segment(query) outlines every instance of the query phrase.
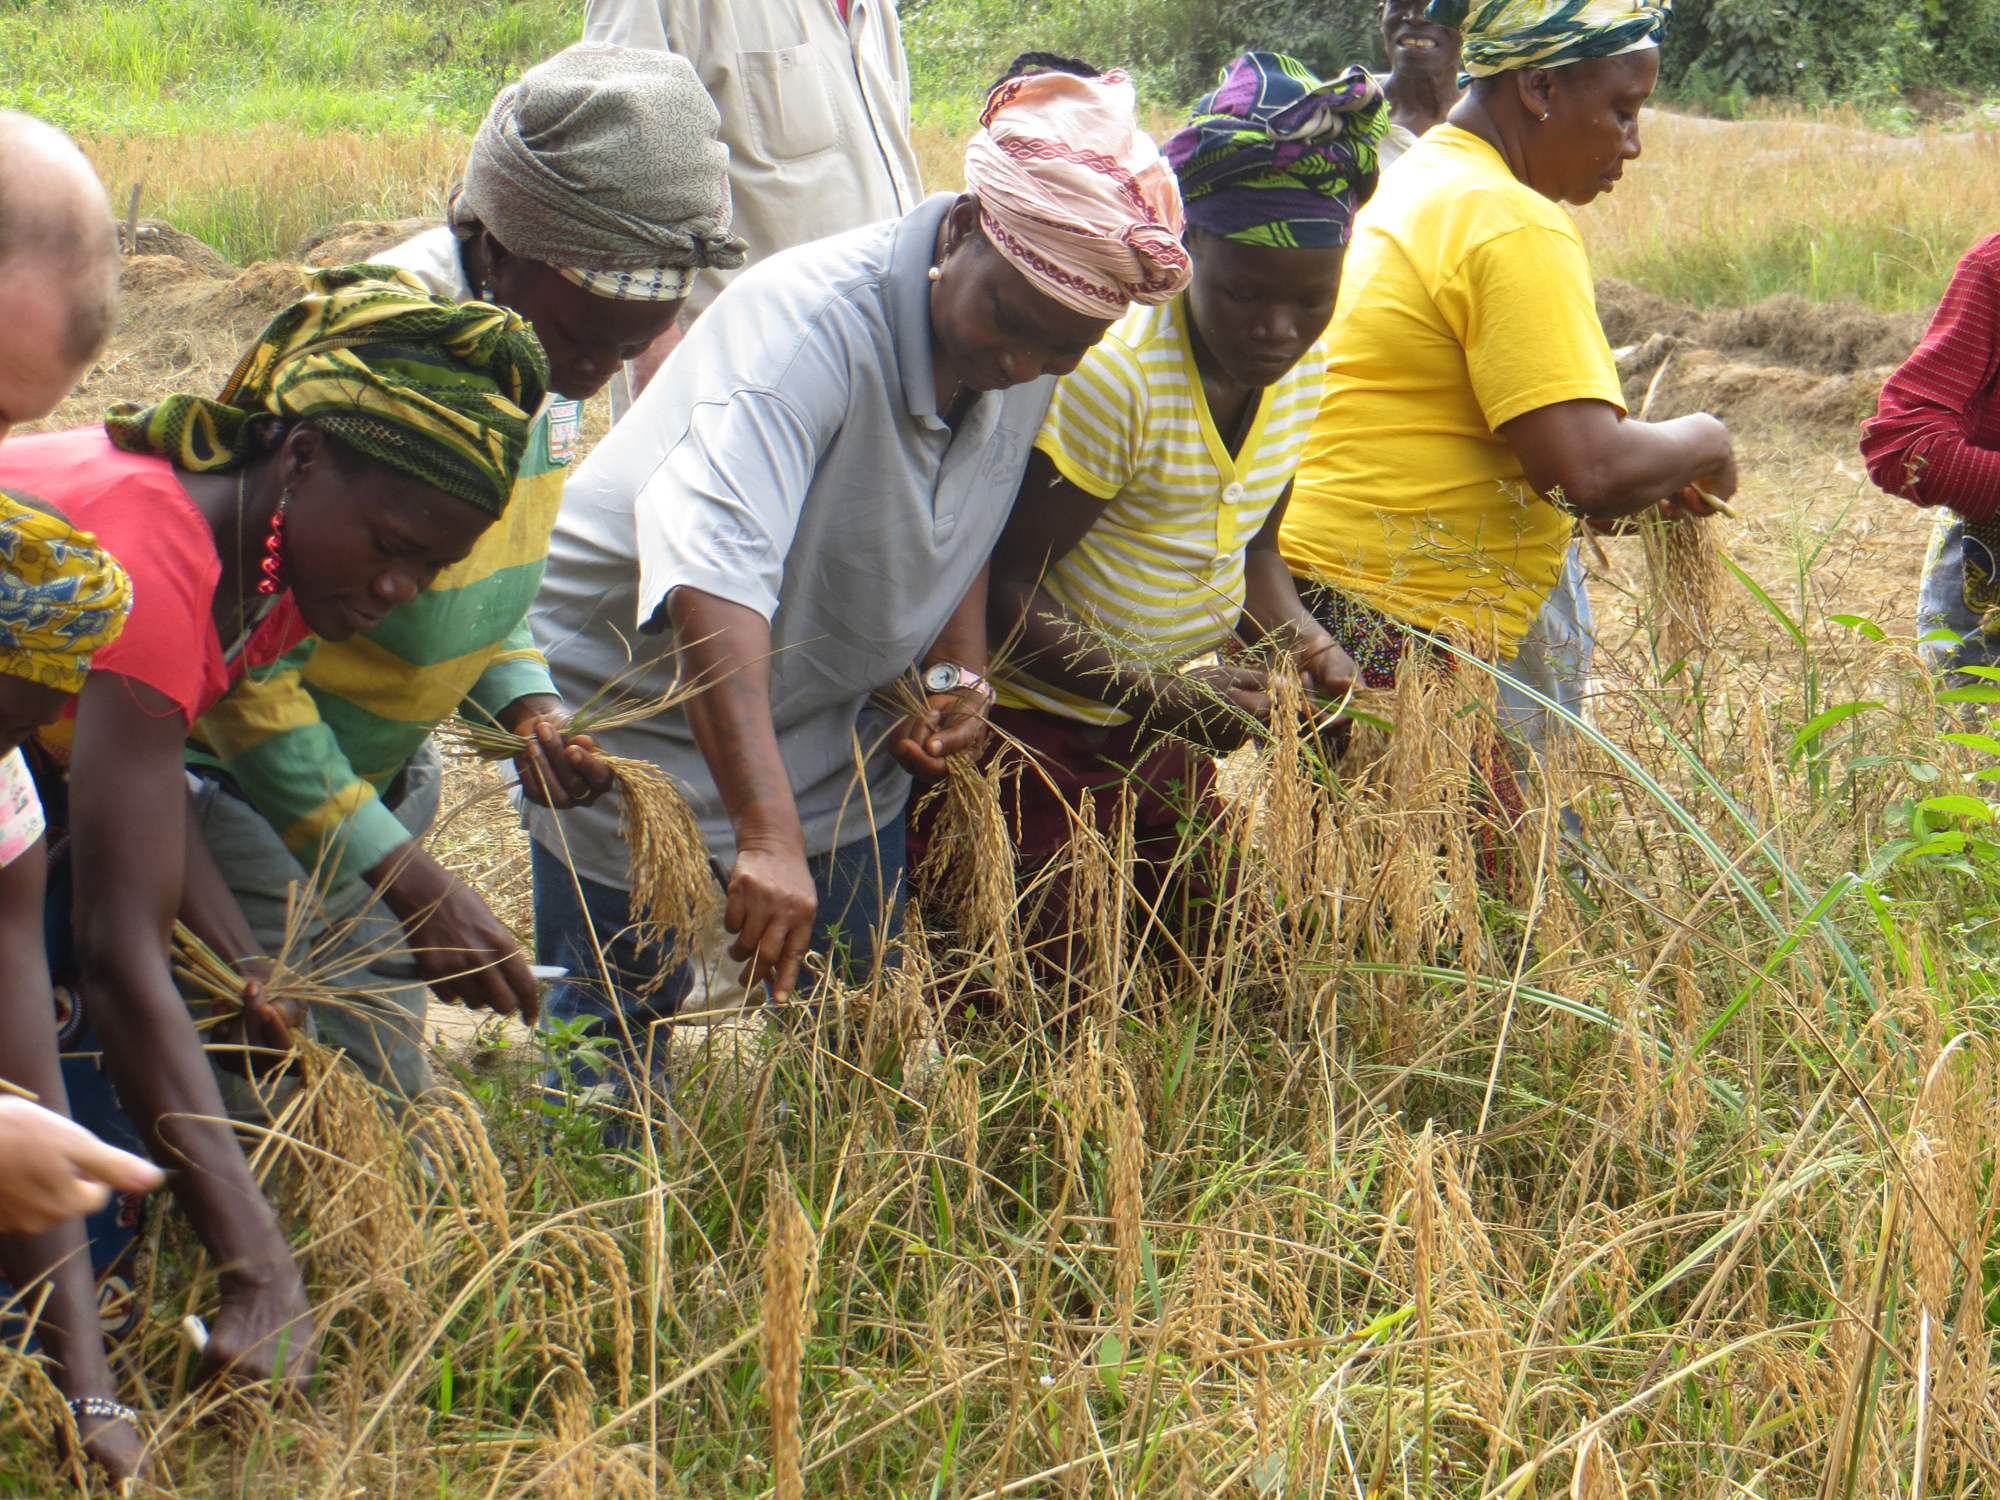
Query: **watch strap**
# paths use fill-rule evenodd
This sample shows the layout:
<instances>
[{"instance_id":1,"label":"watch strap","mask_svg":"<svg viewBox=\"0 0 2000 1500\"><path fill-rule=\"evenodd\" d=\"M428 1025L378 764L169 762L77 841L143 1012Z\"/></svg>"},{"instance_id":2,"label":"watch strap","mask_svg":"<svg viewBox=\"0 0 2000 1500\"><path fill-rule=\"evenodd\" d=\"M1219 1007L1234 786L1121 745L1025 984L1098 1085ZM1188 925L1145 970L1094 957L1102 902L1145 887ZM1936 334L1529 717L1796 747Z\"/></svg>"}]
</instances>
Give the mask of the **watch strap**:
<instances>
[{"instance_id":1,"label":"watch strap","mask_svg":"<svg viewBox=\"0 0 2000 1500\"><path fill-rule=\"evenodd\" d=\"M956 680L945 687L932 691L952 692L967 688L975 689L982 694L989 703L997 701L997 692L987 678L958 663L933 663L927 672L941 665L950 667L956 674Z\"/></svg>"}]
</instances>

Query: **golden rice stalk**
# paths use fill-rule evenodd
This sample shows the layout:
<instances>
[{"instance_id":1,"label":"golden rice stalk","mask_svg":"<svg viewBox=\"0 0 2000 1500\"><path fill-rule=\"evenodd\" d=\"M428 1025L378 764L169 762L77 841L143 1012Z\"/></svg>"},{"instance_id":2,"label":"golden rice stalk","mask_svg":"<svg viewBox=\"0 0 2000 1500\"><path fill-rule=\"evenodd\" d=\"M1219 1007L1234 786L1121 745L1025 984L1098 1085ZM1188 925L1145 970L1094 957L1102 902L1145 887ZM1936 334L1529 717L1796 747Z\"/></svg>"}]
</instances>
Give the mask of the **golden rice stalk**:
<instances>
[{"instance_id":1,"label":"golden rice stalk","mask_svg":"<svg viewBox=\"0 0 2000 1500\"><path fill-rule=\"evenodd\" d=\"M1935 1323L1942 1323L1955 1275L1958 1247L1964 1238L1965 1221L1970 1217L1969 1185L1965 1165L1955 1160L1952 1131L1933 1119L1930 1130L1914 1130L1906 1140L1904 1154L1914 1200L1910 1217L1910 1261L1920 1301Z\"/></svg>"},{"instance_id":2,"label":"golden rice stalk","mask_svg":"<svg viewBox=\"0 0 2000 1500\"><path fill-rule=\"evenodd\" d=\"M1070 870L1067 984L1089 1000L1094 1015L1113 1008L1125 965L1125 888L1115 838L1123 845L1128 818L1107 834L1098 832L1095 799L1086 797L1076 810L1067 855ZM1117 793L1121 816L1128 802L1122 789Z\"/></svg>"},{"instance_id":3,"label":"golden rice stalk","mask_svg":"<svg viewBox=\"0 0 2000 1500\"><path fill-rule=\"evenodd\" d=\"M311 1256L315 1277L334 1285L367 1284L407 1311L421 1313L422 1301L409 1288L400 1270L419 1255L422 1212L404 1139L377 1090L337 1051L301 1037L295 1045L300 1059L300 1085L256 1154L261 1159L271 1147L293 1143L301 1218L317 1226Z\"/></svg>"},{"instance_id":4,"label":"golden rice stalk","mask_svg":"<svg viewBox=\"0 0 2000 1500\"><path fill-rule=\"evenodd\" d=\"M776 1500L801 1500L803 1492L800 1402L802 1362L806 1338L807 1267L815 1246L812 1228L787 1174L775 1170L770 1174L766 1219L766 1246L763 1258L763 1370L772 1428L772 1470Z\"/></svg>"},{"instance_id":5,"label":"golden rice stalk","mask_svg":"<svg viewBox=\"0 0 2000 1500\"><path fill-rule=\"evenodd\" d=\"M1617 1461L1599 1430L1594 1427L1587 1431L1578 1446L1570 1491L1571 1500L1626 1500L1627 1490Z\"/></svg>"},{"instance_id":6,"label":"golden rice stalk","mask_svg":"<svg viewBox=\"0 0 2000 1500\"><path fill-rule=\"evenodd\" d=\"M981 1109L978 1067L968 1059L947 1072L937 1117L951 1131L939 1154L955 1157L963 1163L966 1171L966 1186L960 1212L969 1216L983 1197L983 1184L979 1169Z\"/></svg>"},{"instance_id":7,"label":"golden rice stalk","mask_svg":"<svg viewBox=\"0 0 2000 1500\"><path fill-rule=\"evenodd\" d=\"M635 920L635 938L643 944L672 942L672 949L639 992L655 989L690 950L697 935L708 931L717 914L720 892L711 874L707 845L691 808L670 777L649 762L627 757L600 755L621 782L619 830L630 850L632 879L631 906Z\"/></svg>"},{"instance_id":8,"label":"golden rice stalk","mask_svg":"<svg viewBox=\"0 0 2000 1500\"><path fill-rule=\"evenodd\" d=\"M1132 1320L1134 1291L1141 1264L1141 1225L1145 1163L1144 1122L1128 1084L1121 1112L1116 1117L1112 1154L1112 1224L1116 1255L1114 1293L1121 1324L1129 1329Z\"/></svg>"},{"instance_id":9,"label":"golden rice stalk","mask_svg":"<svg viewBox=\"0 0 2000 1500\"><path fill-rule=\"evenodd\" d=\"M1015 857L1001 802L1002 757L992 757L982 769L964 754L947 757L945 778L924 795L915 812L919 819L935 807L930 846L916 873L921 886L957 921L961 938L971 947L990 951L995 965L1010 969L1016 946L1010 941L1016 904Z\"/></svg>"},{"instance_id":10,"label":"golden rice stalk","mask_svg":"<svg viewBox=\"0 0 2000 1500\"><path fill-rule=\"evenodd\" d=\"M1272 700L1270 748L1261 832L1265 855L1287 906L1303 900L1309 892L1315 841L1314 816L1317 789L1303 759L1300 730L1308 706L1297 674L1281 668L1272 672L1270 681Z\"/></svg>"},{"instance_id":11,"label":"golden rice stalk","mask_svg":"<svg viewBox=\"0 0 2000 1500\"><path fill-rule=\"evenodd\" d=\"M1663 657L1671 663L1709 648L1713 644L1716 612L1722 596L1726 576L1717 539L1718 520L1708 518L1669 521L1651 518L1641 522L1641 533L1654 596L1664 616L1661 634Z\"/></svg>"},{"instance_id":12,"label":"golden rice stalk","mask_svg":"<svg viewBox=\"0 0 2000 1500\"><path fill-rule=\"evenodd\" d=\"M635 938L642 943L673 943L640 994L658 987L710 926L718 910L720 894L711 873L707 846L685 797L671 779L650 762L600 751L598 757L620 781L619 831L630 851ZM593 701L573 716L565 727L565 735L603 732L647 719L688 699L699 687L679 685L654 699L611 706ZM439 735L488 760L506 759L531 748L534 741L496 726L454 717L440 726Z\"/></svg>"}]
</instances>

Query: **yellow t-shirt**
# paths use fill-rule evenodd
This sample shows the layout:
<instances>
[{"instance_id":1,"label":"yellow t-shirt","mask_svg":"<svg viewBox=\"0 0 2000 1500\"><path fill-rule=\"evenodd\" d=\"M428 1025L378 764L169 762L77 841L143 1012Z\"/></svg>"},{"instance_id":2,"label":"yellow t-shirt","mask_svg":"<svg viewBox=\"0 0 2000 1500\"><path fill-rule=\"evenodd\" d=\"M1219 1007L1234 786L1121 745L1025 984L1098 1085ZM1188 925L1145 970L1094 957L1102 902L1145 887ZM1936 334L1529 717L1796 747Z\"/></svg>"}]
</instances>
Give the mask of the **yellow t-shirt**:
<instances>
[{"instance_id":1,"label":"yellow t-shirt","mask_svg":"<svg viewBox=\"0 0 2000 1500\"><path fill-rule=\"evenodd\" d=\"M1355 595L1397 621L1453 636L1511 659L1561 573L1572 518L1531 491L1511 446L1494 430L1529 411L1575 399L1599 399L1625 410L1617 371L1597 315L1584 245L1566 211L1514 178L1497 151L1469 131L1441 124L1409 149L1357 219L1331 328L1324 393L1281 532L1281 549L1293 571Z\"/></svg>"},{"instance_id":2,"label":"yellow t-shirt","mask_svg":"<svg viewBox=\"0 0 2000 1500\"><path fill-rule=\"evenodd\" d=\"M1325 346L1316 343L1286 375L1262 392L1245 439L1233 458L1212 419L1189 339L1184 294L1163 305L1134 307L1059 384L1036 442L1071 483L1108 503L1091 530L1044 574L1043 588L1099 634L1116 656L1156 671L1171 670L1228 638L1245 606L1245 553L1290 482L1317 408ZM994 676L999 702L1101 725L1124 724L1131 715L1102 701L1078 695L1003 666Z\"/></svg>"}]
</instances>

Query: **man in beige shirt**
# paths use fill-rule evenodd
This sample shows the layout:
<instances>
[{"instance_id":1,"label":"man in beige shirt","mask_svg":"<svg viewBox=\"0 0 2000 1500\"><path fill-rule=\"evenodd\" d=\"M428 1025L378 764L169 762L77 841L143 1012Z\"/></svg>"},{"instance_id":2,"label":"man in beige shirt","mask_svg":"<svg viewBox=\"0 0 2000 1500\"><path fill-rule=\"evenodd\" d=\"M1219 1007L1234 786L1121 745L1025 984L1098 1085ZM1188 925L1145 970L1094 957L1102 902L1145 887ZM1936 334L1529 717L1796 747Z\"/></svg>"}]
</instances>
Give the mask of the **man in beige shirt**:
<instances>
[{"instance_id":1,"label":"man in beige shirt","mask_svg":"<svg viewBox=\"0 0 2000 1500\"><path fill-rule=\"evenodd\" d=\"M1427 17L1428 0L1383 0L1379 17L1385 51L1391 65L1390 73L1377 75L1391 108L1391 125L1379 147L1380 169L1385 171L1429 129L1442 122L1460 98L1461 33L1433 22Z\"/></svg>"},{"instance_id":2,"label":"man in beige shirt","mask_svg":"<svg viewBox=\"0 0 2000 1500\"><path fill-rule=\"evenodd\" d=\"M910 86L895 0L588 0L583 39L681 54L691 60L723 117L720 137L729 150L734 232L747 243L749 265L780 250L913 211L924 195L910 135ZM736 273L704 269L690 298L680 328L700 314ZM634 398L679 338L677 328L627 368ZM614 387L614 417L625 404Z\"/></svg>"}]
</instances>

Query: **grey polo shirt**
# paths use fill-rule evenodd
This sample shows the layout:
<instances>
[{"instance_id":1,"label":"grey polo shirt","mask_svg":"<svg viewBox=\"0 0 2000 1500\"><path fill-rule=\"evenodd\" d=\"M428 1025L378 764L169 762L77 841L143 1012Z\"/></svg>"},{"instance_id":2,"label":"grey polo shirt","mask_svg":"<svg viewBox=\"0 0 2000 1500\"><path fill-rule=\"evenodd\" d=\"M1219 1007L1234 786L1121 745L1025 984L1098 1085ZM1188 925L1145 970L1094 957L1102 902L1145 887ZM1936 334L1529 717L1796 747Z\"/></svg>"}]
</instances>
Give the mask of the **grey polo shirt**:
<instances>
[{"instance_id":1,"label":"grey polo shirt","mask_svg":"<svg viewBox=\"0 0 2000 1500\"><path fill-rule=\"evenodd\" d=\"M990 553L1009 511L1053 390L1053 378L980 396L954 432L936 413L927 281L938 229L954 196L940 193L907 215L780 253L744 271L694 326L637 403L570 479L532 622L560 692L580 705L613 680L619 698L658 694L674 681L674 642L664 606L670 590L685 585L754 609L772 622L771 713L811 854L867 837L902 816L910 781L885 751L892 716L870 707L870 695L909 669L934 640ZM684 786L714 854L728 862L735 846L726 812L681 711L601 736L609 752L654 761ZM562 814L529 808L531 833L593 880L628 887L628 859L613 800Z\"/></svg>"}]
</instances>

